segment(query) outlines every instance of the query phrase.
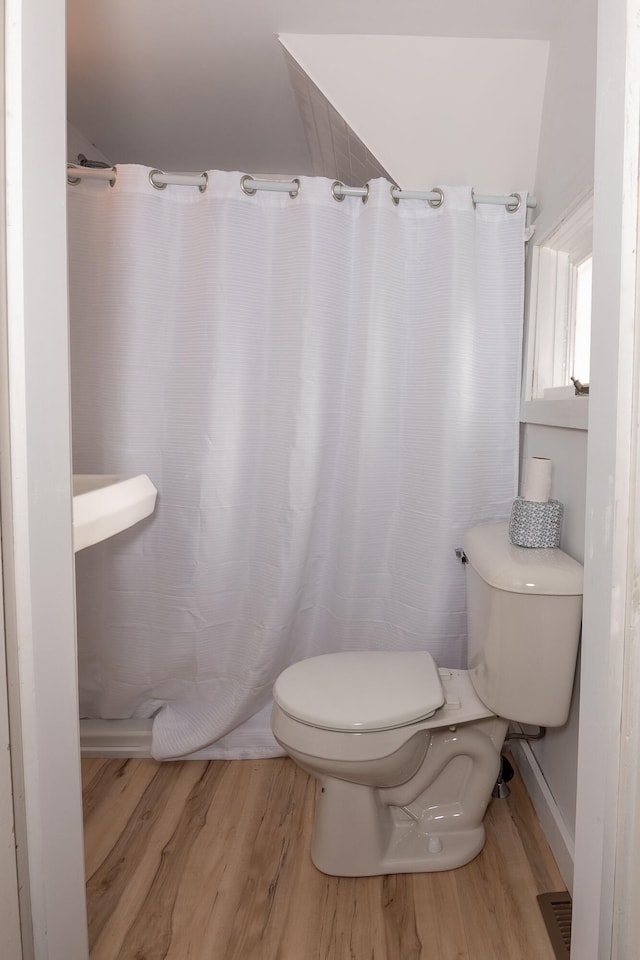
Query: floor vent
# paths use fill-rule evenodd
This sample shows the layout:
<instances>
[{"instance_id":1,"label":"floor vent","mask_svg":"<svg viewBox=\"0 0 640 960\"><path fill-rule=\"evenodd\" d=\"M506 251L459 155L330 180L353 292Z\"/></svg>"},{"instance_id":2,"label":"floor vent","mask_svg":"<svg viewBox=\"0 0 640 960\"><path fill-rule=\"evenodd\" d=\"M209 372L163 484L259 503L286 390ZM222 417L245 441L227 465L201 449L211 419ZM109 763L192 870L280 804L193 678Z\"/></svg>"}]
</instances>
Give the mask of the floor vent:
<instances>
[{"instance_id":1,"label":"floor vent","mask_svg":"<svg viewBox=\"0 0 640 960\"><path fill-rule=\"evenodd\" d=\"M567 890L555 893L549 893L538 895L537 899L555 956L559 960L566 960L570 956L571 942L572 908L572 900Z\"/></svg>"}]
</instances>

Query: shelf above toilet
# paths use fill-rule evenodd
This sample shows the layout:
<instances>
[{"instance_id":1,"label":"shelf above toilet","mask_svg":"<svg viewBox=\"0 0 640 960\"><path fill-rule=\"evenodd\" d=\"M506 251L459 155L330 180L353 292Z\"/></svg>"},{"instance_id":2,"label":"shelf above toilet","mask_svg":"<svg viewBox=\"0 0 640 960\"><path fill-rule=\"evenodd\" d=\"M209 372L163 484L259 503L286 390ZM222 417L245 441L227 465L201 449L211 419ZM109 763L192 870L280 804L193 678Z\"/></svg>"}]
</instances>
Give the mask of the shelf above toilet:
<instances>
[{"instance_id":1,"label":"shelf above toilet","mask_svg":"<svg viewBox=\"0 0 640 960\"><path fill-rule=\"evenodd\" d=\"M79 475L73 475L73 535L75 552L106 539L128 528L153 513L158 492L146 473L134 476L120 475Z\"/></svg>"}]
</instances>

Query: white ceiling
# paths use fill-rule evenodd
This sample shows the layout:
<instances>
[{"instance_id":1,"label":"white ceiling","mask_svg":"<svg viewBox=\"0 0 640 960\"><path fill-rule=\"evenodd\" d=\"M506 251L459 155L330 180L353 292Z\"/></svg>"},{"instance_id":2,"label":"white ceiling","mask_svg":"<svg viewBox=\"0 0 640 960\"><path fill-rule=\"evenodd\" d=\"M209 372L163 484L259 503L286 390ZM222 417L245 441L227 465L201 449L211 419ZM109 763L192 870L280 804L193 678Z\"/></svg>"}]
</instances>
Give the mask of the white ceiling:
<instances>
[{"instance_id":1,"label":"white ceiling","mask_svg":"<svg viewBox=\"0 0 640 960\"><path fill-rule=\"evenodd\" d=\"M68 0L68 120L114 162L139 163L167 170L237 169L254 173L315 174L278 33L323 34L384 34L427 36L551 39L563 5L555 0L409 0L268 0L114 0L108 3Z\"/></svg>"}]
</instances>

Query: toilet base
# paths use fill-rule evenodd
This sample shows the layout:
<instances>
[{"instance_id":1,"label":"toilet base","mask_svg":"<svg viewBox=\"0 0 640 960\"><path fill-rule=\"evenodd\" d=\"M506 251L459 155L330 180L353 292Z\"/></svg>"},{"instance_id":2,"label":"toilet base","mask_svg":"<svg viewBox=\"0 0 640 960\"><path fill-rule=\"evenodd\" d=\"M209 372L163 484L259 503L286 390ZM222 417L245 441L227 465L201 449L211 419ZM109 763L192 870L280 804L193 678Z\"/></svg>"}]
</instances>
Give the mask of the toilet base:
<instances>
[{"instance_id":1,"label":"toilet base","mask_svg":"<svg viewBox=\"0 0 640 960\"><path fill-rule=\"evenodd\" d=\"M429 835L420 834L415 825L411 825L404 831L399 829L382 861L383 873L437 872L454 869L471 861L480 853L484 846L486 838L484 827L481 823L479 826L465 831L447 832Z\"/></svg>"},{"instance_id":2,"label":"toilet base","mask_svg":"<svg viewBox=\"0 0 640 960\"><path fill-rule=\"evenodd\" d=\"M481 851L486 841L483 823L464 829L439 829L425 831L422 822L411 818L398 808L391 807L381 802L379 791L343 781L328 778L323 780L317 806L311 853L312 862L321 872L335 876L368 876L385 874L444 871L457 868L474 859Z\"/></svg>"},{"instance_id":3,"label":"toilet base","mask_svg":"<svg viewBox=\"0 0 640 960\"><path fill-rule=\"evenodd\" d=\"M421 765L409 779L399 785L380 788L316 772L321 786L317 802L311 854L313 862L322 872L337 876L365 876L394 873L433 872L455 869L475 858L483 848L485 840L483 820L500 767L500 753L508 722L494 716L461 726L429 731L428 746Z\"/></svg>"}]
</instances>

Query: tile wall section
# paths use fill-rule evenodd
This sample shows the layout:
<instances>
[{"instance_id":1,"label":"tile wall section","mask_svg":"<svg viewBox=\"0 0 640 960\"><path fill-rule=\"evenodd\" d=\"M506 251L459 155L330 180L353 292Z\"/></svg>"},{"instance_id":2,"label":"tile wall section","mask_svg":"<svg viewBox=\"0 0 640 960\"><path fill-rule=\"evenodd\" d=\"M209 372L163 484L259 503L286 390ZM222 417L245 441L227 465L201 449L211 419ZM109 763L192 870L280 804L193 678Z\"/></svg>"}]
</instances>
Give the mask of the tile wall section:
<instances>
[{"instance_id":1,"label":"tile wall section","mask_svg":"<svg viewBox=\"0 0 640 960\"><path fill-rule=\"evenodd\" d=\"M338 180L349 186L362 186L371 179L384 178L395 183L393 178L355 133L292 56L285 51L291 84L295 93L311 156L314 175Z\"/></svg>"}]
</instances>

